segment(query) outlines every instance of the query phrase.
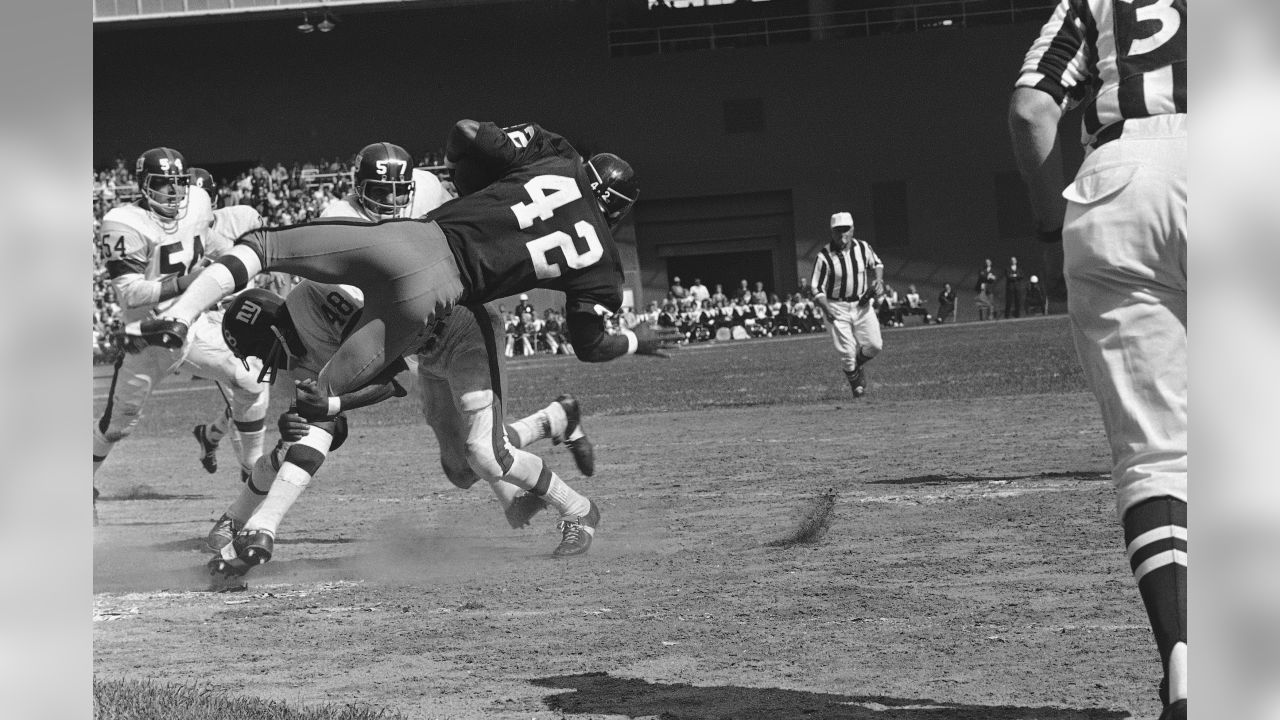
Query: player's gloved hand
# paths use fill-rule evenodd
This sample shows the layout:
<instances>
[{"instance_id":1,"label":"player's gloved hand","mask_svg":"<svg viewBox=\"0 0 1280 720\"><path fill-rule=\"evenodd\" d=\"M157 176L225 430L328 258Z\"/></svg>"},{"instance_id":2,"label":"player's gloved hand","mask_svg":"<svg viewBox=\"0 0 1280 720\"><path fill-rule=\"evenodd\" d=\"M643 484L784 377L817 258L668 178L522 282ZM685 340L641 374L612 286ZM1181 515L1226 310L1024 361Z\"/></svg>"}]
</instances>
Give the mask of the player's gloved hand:
<instances>
[{"instance_id":1,"label":"player's gloved hand","mask_svg":"<svg viewBox=\"0 0 1280 720\"><path fill-rule=\"evenodd\" d=\"M318 421L331 419L337 413L330 410L330 396L322 394L315 380L311 379L297 380L295 391L296 397L295 406L297 413L307 420Z\"/></svg>"},{"instance_id":2,"label":"player's gloved hand","mask_svg":"<svg viewBox=\"0 0 1280 720\"><path fill-rule=\"evenodd\" d=\"M669 327L652 327L643 323L631 329L637 340L636 354L668 358L667 350L676 348L679 340L683 337L679 330Z\"/></svg>"},{"instance_id":3,"label":"player's gloved hand","mask_svg":"<svg viewBox=\"0 0 1280 720\"><path fill-rule=\"evenodd\" d=\"M149 318L126 324L123 329L113 335L113 342L128 352L136 353L147 347L154 346L172 349L180 348L184 345L188 329L186 324L177 320L165 318Z\"/></svg>"},{"instance_id":4,"label":"player's gloved hand","mask_svg":"<svg viewBox=\"0 0 1280 720\"><path fill-rule=\"evenodd\" d=\"M279 416L277 425L281 436L282 441L291 443L299 441L307 435L310 425L305 419L292 408Z\"/></svg>"}]
</instances>

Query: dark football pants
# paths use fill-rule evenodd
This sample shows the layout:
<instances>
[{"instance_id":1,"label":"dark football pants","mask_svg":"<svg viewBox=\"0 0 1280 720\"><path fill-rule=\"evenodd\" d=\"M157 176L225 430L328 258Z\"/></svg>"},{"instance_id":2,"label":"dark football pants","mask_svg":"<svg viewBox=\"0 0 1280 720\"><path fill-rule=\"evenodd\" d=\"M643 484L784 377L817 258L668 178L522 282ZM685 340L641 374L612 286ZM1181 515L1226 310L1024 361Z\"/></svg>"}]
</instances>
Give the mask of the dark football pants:
<instances>
[{"instance_id":1,"label":"dark football pants","mask_svg":"<svg viewBox=\"0 0 1280 720\"><path fill-rule=\"evenodd\" d=\"M318 382L322 392L337 396L364 386L392 361L417 350L427 338L437 318L444 317L464 292L457 264L440 228L434 223L411 220L393 220L371 225L363 221L321 220L307 224L254 232L239 241L254 248L263 259L263 270L287 272L320 282L353 284L364 292L364 308L356 327L320 372Z\"/></svg>"}]
</instances>

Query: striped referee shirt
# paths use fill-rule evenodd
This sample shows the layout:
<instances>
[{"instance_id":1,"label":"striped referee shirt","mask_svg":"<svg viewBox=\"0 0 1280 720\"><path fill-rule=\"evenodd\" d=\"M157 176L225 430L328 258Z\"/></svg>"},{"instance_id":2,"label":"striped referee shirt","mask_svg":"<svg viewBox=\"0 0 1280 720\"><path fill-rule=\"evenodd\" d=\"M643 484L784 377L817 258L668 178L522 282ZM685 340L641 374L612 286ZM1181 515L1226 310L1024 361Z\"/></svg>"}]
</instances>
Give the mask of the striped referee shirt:
<instances>
[{"instance_id":1,"label":"striped referee shirt","mask_svg":"<svg viewBox=\"0 0 1280 720\"><path fill-rule=\"evenodd\" d=\"M872 294L872 282L875 277L868 272L884 265L869 244L856 238L843 250L834 250L830 243L820 251L816 259L811 278L810 285L814 297L825 295L828 300L851 302L859 302Z\"/></svg>"},{"instance_id":2,"label":"striped referee shirt","mask_svg":"<svg viewBox=\"0 0 1280 720\"><path fill-rule=\"evenodd\" d=\"M1082 143L1093 146L1104 129L1119 130L1122 120L1187 112L1187 0L1059 0L1058 6L1027 53L1016 86L1043 90L1068 109L1086 101L1082 126Z\"/></svg>"}]
</instances>

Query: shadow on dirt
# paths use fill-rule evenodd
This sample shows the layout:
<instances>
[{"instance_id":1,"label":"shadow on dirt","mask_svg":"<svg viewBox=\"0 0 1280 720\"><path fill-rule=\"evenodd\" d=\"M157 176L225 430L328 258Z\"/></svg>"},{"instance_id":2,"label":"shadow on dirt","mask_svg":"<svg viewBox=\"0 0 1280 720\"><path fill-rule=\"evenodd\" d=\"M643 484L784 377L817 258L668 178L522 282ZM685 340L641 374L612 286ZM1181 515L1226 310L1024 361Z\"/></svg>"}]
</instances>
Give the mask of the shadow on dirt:
<instances>
[{"instance_id":1,"label":"shadow on dirt","mask_svg":"<svg viewBox=\"0 0 1280 720\"><path fill-rule=\"evenodd\" d=\"M1027 475L992 476L984 475L950 474L952 475L934 474L869 481L869 484L902 485L940 485L982 482L1008 482L1030 480L1074 479L1084 481L1106 481L1110 475L1093 470L1083 471L1049 472Z\"/></svg>"},{"instance_id":2,"label":"shadow on dirt","mask_svg":"<svg viewBox=\"0 0 1280 720\"><path fill-rule=\"evenodd\" d=\"M637 679L611 677L605 672L534 679L530 682L537 686L577 691L547 696L542 700L549 709L567 714L600 715L635 717L660 717L666 720L770 720L799 717L809 720L1019 720L1032 717L1042 720L1118 720L1131 717L1127 712L1097 708L1067 708L969 705L939 702L923 698L909 699L872 696L857 696L779 689L730 686L700 687L683 684L652 683Z\"/></svg>"}]
</instances>

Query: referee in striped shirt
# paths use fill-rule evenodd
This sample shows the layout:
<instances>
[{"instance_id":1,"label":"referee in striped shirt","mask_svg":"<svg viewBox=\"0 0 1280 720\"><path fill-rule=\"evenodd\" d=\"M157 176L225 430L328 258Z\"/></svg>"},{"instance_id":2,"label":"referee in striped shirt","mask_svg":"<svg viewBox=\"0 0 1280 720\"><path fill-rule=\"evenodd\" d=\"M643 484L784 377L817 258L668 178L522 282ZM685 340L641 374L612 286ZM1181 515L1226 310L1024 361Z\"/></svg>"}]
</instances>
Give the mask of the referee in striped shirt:
<instances>
[{"instance_id":1,"label":"referee in striped shirt","mask_svg":"<svg viewBox=\"0 0 1280 720\"><path fill-rule=\"evenodd\" d=\"M1112 475L1131 568L1151 622L1164 671L1159 693L1164 704L1161 720L1181 720L1187 717L1187 130L1187 0L1062 0L1025 57L1010 103L1009 119L1016 160L1029 190L1041 240L1061 248L1074 340L1087 380L1099 400L1113 459ZM1064 189L1058 131L1063 110L1082 104L1085 158L1073 182Z\"/></svg>"},{"instance_id":2,"label":"referee in striped shirt","mask_svg":"<svg viewBox=\"0 0 1280 720\"><path fill-rule=\"evenodd\" d=\"M810 287L815 303L823 311L837 351L841 357L844 372L855 397L861 397L866 393L867 382L866 363L882 350L882 341L879 322L870 300L883 294L883 264L869 244L853 237L854 223L850 212L837 212L831 216L831 242L820 251L815 261Z\"/></svg>"}]
</instances>

